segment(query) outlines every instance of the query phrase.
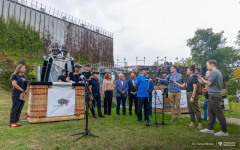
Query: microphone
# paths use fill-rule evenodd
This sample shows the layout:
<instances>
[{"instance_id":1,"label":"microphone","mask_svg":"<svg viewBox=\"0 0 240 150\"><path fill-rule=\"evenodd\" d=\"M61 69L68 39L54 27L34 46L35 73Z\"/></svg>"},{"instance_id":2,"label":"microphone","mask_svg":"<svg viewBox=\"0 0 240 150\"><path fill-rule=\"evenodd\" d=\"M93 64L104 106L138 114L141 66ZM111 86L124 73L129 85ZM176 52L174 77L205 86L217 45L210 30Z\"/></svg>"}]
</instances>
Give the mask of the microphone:
<instances>
[{"instance_id":1,"label":"microphone","mask_svg":"<svg viewBox=\"0 0 240 150\"><path fill-rule=\"evenodd\" d=\"M80 77L82 80L87 81L89 80L82 74L81 73Z\"/></svg>"}]
</instances>

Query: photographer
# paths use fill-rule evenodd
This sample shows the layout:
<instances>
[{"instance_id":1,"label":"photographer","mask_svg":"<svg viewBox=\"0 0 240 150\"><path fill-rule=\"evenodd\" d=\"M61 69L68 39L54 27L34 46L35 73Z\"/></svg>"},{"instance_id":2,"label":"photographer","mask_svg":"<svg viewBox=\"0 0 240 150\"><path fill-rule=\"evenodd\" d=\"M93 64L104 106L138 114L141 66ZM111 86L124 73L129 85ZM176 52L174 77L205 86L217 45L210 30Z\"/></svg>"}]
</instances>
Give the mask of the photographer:
<instances>
[{"instance_id":1,"label":"photographer","mask_svg":"<svg viewBox=\"0 0 240 150\"><path fill-rule=\"evenodd\" d=\"M185 127L194 127L195 119L195 115L196 115L199 125L198 124L198 129L202 129L202 121L201 112L199 110L198 103L199 97L196 91L197 91L197 85L198 81L197 79L197 75L194 75L195 71L195 65L193 65L187 69L187 74L189 77L186 82L186 84L185 83L182 85L180 84L175 81L173 82L182 88L184 88L186 85L187 94L187 101L189 113L190 113L191 123L187 126Z\"/></svg>"},{"instance_id":2,"label":"photographer","mask_svg":"<svg viewBox=\"0 0 240 150\"><path fill-rule=\"evenodd\" d=\"M68 82L72 82L70 81L77 83L79 83L80 79L79 76L80 74L79 73L81 66L77 64L73 67L75 68L75 72L70 72L68 75L67 79L65 80Z\"/></svg>"},{"instance_id":3,"label":"photographer","mask_svg":"<svg viewBox=\"0 0 240 150\"><path fill-rule=\"evenodd\" d=\"M172 66L170 69L170 73L171 72L167 77L166 79L161 79L160 81L167 83L168 83L168 97L171 101L171 105L172 119L171 119L172 121L176 119L175 114L175 105L176 105L178 120L181 121L182 121L181 117L180 102L181 92L181 88L176 84L172 82L177 81L175 82L180 83L182 79L182 75L178 73L177 72L177 68L176 66Z\"/></svg>"},{"instance_id":4,"label":"photographer","mask_svg":"<svg viewBox=\"0 0 240 150\"><path fill-rule=\"evenodd\" d=\"M92 76L90 69L90 65L89 64L85 64L84 67L84 72L81 73L86 77L84 78L88 78L86 79L91 80L91 76Z\"/></svg>"},{"instance_id":5,"label":"photographer","mask_svg":"<svg viewBox=\"0 0 240 150\"><path fill-rule=\"evenodd\" d=\"M222 74L217 68L217 64L216 60L210 60L206 62L207 68L207 69L211 71L210 77L209 77L208 81L199 76L198 78L202 80L207 86L208 84L208 92L209 96L208 105L209 121L208 125L206 129L200 130L200 132L205 133L210 133L215 135L216 136L229 136L228 132L227 131L226 119L223 113L220 103L221 100L222 102L222 97L221 93L223 82L223 78ZM218 120L219 120L221 127L221 131L214 134L213 128L214 128L215 117L216 115Z\"/></svg>"}]
</instances>

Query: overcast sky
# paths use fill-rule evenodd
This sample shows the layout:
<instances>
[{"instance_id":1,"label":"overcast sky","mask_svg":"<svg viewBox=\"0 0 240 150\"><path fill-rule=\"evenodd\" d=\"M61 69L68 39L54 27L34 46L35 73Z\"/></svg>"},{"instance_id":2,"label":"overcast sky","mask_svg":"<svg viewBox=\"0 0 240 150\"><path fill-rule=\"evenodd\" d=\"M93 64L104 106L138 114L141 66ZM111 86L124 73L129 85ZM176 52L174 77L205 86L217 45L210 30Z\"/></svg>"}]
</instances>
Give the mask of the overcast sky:
<instances>
[{"instance_id":1,"label":"overcast sky","mask_svg":"<svg viewBox=\"0 0 240 150\"><path fill-rule=\"evenodd\" d=\"M125 58L129 65L136 65L136 57L143 59L144 55L146 58L146 65L152 65L157 59L157 57L162 58L166 56L168 61L176 61L175 57L182 58L190 57L190 49L186 45L186 40L193 37L195 31L199 28L213 28L214 32L224 31L224 35L228 41L227 45L237 47L234 43L238 30L240 30L240 0L38 0L39 2L56 9L64 12L80 19L82 19L95 25L106 29L114 33L114 60L118 59L121 61ZM143 64L143 62L139 62L138 64Z\"/></svg>"}]
</instances>

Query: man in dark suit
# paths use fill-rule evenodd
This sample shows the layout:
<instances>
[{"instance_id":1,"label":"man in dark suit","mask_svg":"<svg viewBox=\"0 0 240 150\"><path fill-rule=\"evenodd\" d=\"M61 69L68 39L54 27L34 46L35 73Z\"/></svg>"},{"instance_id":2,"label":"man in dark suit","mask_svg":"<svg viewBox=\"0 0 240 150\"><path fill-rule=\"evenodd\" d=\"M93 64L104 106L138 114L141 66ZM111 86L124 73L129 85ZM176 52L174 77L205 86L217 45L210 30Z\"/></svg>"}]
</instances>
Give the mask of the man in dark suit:
<instances>
[{"instance_id":1,"label":"man in dark suit","mask_svg":"<svg viewBox=\"0 0 240 150\"><path fill-rule=\"evenodd\" d=\"M116 113L118 117L119 116L120 106L122 100L122 102L123 115L126 115L126 101L128 86L128 84L126 80L123 80L123 74L119 74L119 78L120 79L116 80L115 85L116 91L117 107Z\"/></svg>"},{"instance_id":2,"label":"man in dark suit","mask_svg":"<svg viewBox=\"0 0 240 150\"><path fill-rule=\"evenodd\" d=\"M132 106L134 100L135 108L135 115L137 115L138 100L137 96L137 92L135 88L134 89L135 75L134 73L131 73L130 78L131 78L128 82L128 87L130 88L128 88L129 104L129 114L131 117L132 113Z\"/></svg>"}]
</instances>

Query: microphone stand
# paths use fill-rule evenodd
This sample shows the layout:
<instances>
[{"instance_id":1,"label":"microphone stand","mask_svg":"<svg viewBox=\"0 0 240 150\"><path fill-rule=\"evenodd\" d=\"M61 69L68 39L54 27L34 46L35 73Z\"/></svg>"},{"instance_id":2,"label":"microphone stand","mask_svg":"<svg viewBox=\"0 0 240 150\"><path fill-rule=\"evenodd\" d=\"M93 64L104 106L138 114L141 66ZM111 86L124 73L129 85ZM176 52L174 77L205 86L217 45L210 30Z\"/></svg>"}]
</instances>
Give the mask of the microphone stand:
<instances>
[{"instance_id":1,"label":"microphone stand","mask_svg":"<svg viewBox=\"0 0 240 150\"><path fill-rule=\"evenodd\" d=\"M86 107L85 111L86 117L86 122L85 131L80 133L77 133L69 136L73 136L82 134L83 135L72 142L75 142L82 138L83 137L89 135L87 136L91 136L99 138L100 137L93 134L89 132L91 131L88 129L88 125L89 109L89 105L91 93L89 89L88 80L85 79L85 78L81 78L84 80L85 90L85 103Z\"/></svg>"},{"instance_id":2,"label":"microphone stand","mask_svg":"<svg viewBox=\"0 0 240 150\"><path fill-rule=\"evenodd\" d=\"M165 117L164 113L165 111L164 112L165 105L164 98L167 98L171 103L172 101L168 98L167 91L166 89L165 91L166 87L163 92L162 94L163 98L162 103L163 107L162 112L162 122L159 124L158 125L162 125L164 128L164 125L170 125L172 124L168 124L164 122L164 115ZM155 100L155 118L156 116L156 98ZM159 87L157 84L158 89L160 89L162 91ZM160 102L159 98L158 96L158 99ZM155 126L157 127L157 125ZM164 97L165 96L167 97Z\"/></svg>"}]
</instances>

